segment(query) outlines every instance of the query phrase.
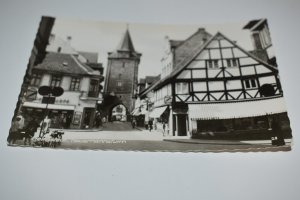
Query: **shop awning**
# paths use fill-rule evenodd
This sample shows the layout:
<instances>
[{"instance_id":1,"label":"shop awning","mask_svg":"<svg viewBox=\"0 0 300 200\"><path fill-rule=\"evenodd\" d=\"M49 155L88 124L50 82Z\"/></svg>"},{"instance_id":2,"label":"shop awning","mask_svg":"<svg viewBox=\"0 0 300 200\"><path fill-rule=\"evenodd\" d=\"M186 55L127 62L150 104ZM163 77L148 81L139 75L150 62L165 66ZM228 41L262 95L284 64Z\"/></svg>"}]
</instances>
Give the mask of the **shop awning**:
<instances>
[{"instance_id":1,"label":"shop awning","mask_svg":"<svg viewBox=\"0 0 300 200\"><path fill-rule=\"evenodd\" d=\"M131 113L133 116L137 116L140 115L139 108L135 108Z\"/></svg>"},{"instance_id":2,"label":"shop awning","mask_svg":"<svg viewBox=\"0 0 300 200\"><path fill-rule=\"evenodd\" d=\"M259 100L251 101L238 102L224 103L200 104L189 104L189 117L193 120L223 119L240 118L250 117L261 116L279 113L287 112L286 106L283 98L274 98L272 99Z\"/></svg>"},{"instance_id":3,"label":"shop awning","mask_svg":"<svg viewBox=\"0 0 300 200\"><path fill-rule=\"evenodd\" d=\"M75 110L75 106L67 105L50 104L48 105L48 109L53 110ZM44 109L46 108L46 104L37 103L33 102L24 102L23 107L35 108L39 108Z\"/></svg>"},{"instance_id":4,"label":"shop awning","mask_svg":"<svg viewBox=\"0 0 300 200\"><path fill-rule=\"evenodd\" d=\"M165 110L166 110L167 106L163 106L163 107L154 108L154 110L150 113L149 117L154 118L158 118L162 115Z\"/></svg>"}]
</instances>

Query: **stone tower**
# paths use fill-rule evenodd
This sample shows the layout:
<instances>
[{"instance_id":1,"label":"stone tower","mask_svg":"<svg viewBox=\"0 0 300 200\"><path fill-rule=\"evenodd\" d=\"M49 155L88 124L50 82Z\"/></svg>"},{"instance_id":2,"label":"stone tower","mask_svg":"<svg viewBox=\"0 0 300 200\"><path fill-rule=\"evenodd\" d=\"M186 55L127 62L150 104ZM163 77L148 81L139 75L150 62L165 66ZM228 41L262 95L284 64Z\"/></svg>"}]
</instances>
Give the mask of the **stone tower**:
<instances>
[{"instance_id":1,"label":"stone tower","mask_svg":"<svg viewBox=\"0 0 300 200\"><path fill-rule=\"evenodd\" d=\"M123 37L119 44L117 48L114 52L108 52L108 60L105 81L105 85L104 90L105 94L109 94L119 99L120 104L123 104L126 108L128 112L132 111L134 107L136 90L137 90L138 76L138 68L140 61L141 54L135 51L130 34L128 28L123 36Z\"/></svg>"}]
</instances>

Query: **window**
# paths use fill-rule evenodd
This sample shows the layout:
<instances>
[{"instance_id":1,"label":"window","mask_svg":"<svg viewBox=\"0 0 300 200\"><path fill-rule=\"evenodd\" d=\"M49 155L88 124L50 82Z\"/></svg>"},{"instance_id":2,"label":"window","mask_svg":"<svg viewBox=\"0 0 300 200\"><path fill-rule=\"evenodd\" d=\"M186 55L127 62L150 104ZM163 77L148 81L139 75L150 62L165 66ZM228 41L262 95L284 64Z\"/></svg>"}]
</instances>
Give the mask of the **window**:
<instances>
[{"instance_id":1,"label":"window","mask_svg":"<svg viewBox=\"0 0 300 200\"><path fill-rule=\"evenodd\" d=\"M226 59L227 63L227 67L236 67L237 65L237 60L235 59Z\"/></svg>"},{"instance_id":2,"label":"window","mask_svg":"<svg viewBox=\"0 0 300 200\"><path fill-rule=\"evenodd\" d=\"M218 60L214 60L213 63L214 61L214 68L218 68L219 67Z\"/></svg>"},{"instance_id":3,"label":"window","mask_svg":"<svg viewBox=\"0 0 300 200\"><path fill-rule=\"evenodd\" d=\"M57 52L60 53L62 48L60 47L58 47Z\"/></svg>"},{"instance_id":4,"label":"window","mask_svg":"<svg viewBox=\"0 0 300 200\"><path fill-rule=\"evenodd\" d=\"M33 86L39 86L40 84L42 75L38 73L33 73L32 76L30 84Z\"/></svg>"},{"instance_id":5,"label":"window","mask_svg":"<svg viewBox=\"0 0 300 200\"><path fill-rule=\"evenodd\" d=\"M122 82L121 81L117 81L117 87L121 87L122 86Z\"/></svg>"},{"instance_id":6,"label":"window","mask_svg":"<svg viewBox=\"0 0 300 200\"><path fill-rule=\"evenodd\" d=\"M98 80L92 79L91 81L90 79L90 84L88 96L91 97L97 97L99 94L99 84Z\"/></svg>"},{"instance_id":7,"label":"window","mask_svg":"<svg viewBox=\"0 0 300 200\"><path fill-rule=\"evenodd\" d=\"M176 94L188 94L189 92L189 86L187 82L179 82L181 83L176 83Z\"/></svg>"},{"instance_id":8,"label":"window","mask_svg":"<svg viewBox=\"0 0 300 200\"><path fill-rule=\"evenodd\" d=\"M256 80L254 79L247 79L249 80L245 80L245 84L246 88L256 88L257 87Z\"/></svg>"},{"instance_id":9,"label":"window","mask_svg":"<svg viewBox=\"0 0 300 200\"><path fill-rule=\"evenodd\" d=\"M208 68L219 68L219 60L208 60L207 63Z\"/></svg>"},{"instance_id":10,"label":"window","mask_svg":"<svg viewBox=\"0 0 300 200\"><path fill-rule=\"evenodd\" d=\"M208 63L208 68L213 68L213 65L212 60L209 60Z\"/></svg>"},{"instance_id":11,"label":"window","mask_svg":"<svg viewBox=\"0 0 300 200\"><path fill-rule=\"evenodd\" d=\"M59 87L61 84L62 77L61 76L53 75L51 81L50 86L53 87Z\"/></svg>"},{"instance_id":12,"label":"window","mask_svg":"<svg viewBox=\"0 0 300 200\"><path fill-rule=\"evenodd\" d=\"M75 77L74 76L71 80L70 90L73 91L79 91L80 83L80 78Z\"/></svg>"},{"instance_id":13,"label":"window","mask_svg":"<svg viewBox=\"0 0 300 200\"><path fill-rule=\"evenodd\" d=\"M232 66L236 67L237 65L237 60L236 59L232 59Z\"/></svg>"},{"instance_id":14,"label":"window","mask_svg":"<svg viewBox=\"0 0 300 200\"><path fill-rule=\"evenodd\" d=\"M230 59L225 60L227 61L227 67L231 67L232 66L231 63L231 59Z\"/></svg>"}]
</instances>

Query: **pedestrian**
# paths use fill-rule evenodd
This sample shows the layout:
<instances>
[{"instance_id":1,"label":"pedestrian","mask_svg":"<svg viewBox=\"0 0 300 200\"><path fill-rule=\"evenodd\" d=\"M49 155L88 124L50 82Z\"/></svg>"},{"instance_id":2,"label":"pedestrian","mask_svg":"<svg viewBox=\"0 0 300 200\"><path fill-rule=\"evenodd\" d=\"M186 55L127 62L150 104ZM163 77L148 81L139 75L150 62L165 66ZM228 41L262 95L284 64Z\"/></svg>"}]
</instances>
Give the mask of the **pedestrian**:
<instances>
[{"instance_id":1,"label":"pedestrian","mask_svg":"<svg viewBox=\"0 0 300 200\"><path fill-rule=\"evenodd\" d=\"M96 110L95 123L96 128L99 128L101 123L101 116L99 112L97 111Z\"/></svg>"},{"instance_id":2,"label":"pedestrian","mask_svg":"<svg viewBox=\"0 0 300 200\"><path fill-rule=\"evenodd\" d=\"M19 122L17 122L21 119L19 118L17 118L13 120L12 123L9 134L9 136L8 140L9 144L15 144L16 141L19 136Z\"/></svg>"},{"instance_id":3,"label":"pedestrian","mask_svg":"<svg viewBox=\"0 0 300 200\"><path fill-rule=\"evenodd\" d=\"M163 131L163 136L165 136L165 131L166 125L164 121L162 125Z\"/></svg>"},{"instance_id":4,"label":"pedestrian","mask_svg":"<svg viewBox=\"0 0 300 200\"><path fill-rule=\"evenodd\" d=\"M35 119L33 119L30 121L25 129L25 133L24 137L25 137L24 141L24 145L26 145L28 142L28 145L31 145L31 138L33 137L39 126L38 121L37 123L37 119L33 118Z\"/></svg>"},{"instance_id":5,"label":"pedestrian","mask_svg":"<svg viewBox=\"0 0 300 200\"><path fill-rule=\"evenodd\" d=\"M150 120L149 119L148 126L150 133L153 128L153 122L154 121Z\"/></svg>"},{"instance_id":6,"label":"pedestrian","mask_svg":"<svg viewBox=\"0 0 300 200\"><path fill-rule=\"evenodd\" d=\"M66 117L66 124L65 128L67 129L68 127L69 129L72 121L72 114L68 113Z\"/></svg>"},{"instance_id":7,"label":"pedestrian","mask_svg":"<svg viewBox=\"0 0 300 200\"><path fill-rule=\"evenodd\" d=\"M277 118L278 117L274 117L271 123L271 125L273 136L277 138L276 142L274 144L272 141L272 145L282 146L286 144L285 143L283 133L281 127Z\"/></svg>"},{"instance_id":8,"label":"pedestrian","mask_svg":"<svg viewBox=\"0 0 300 200\"><path fill-rule=\"evenodd\" d=\"M134 129L136 126L136 119L134 117L132 120L132 128Z\"/></svg>"}]
</instances>

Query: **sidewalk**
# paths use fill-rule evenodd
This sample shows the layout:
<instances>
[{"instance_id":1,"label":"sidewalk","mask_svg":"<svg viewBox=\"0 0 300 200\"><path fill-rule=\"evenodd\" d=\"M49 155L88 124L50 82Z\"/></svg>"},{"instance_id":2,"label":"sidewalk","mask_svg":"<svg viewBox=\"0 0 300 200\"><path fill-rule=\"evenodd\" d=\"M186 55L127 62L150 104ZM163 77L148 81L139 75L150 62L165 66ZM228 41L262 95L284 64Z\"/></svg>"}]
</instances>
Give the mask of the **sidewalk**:
<instances>
[{"instance_id":1,"label":"sidewalk","mask_svg":"<svg viewBox=\"0 0 300 200\"><path fill-rule=\"evenodd\" d=\"M205 144L224 145L260 145L258 144L265 145L272 145L271 142L271 140L250 140L246 141L230 140L217 140L199 139L195 139L187 138L183 139L179 138L174 138L170 137L165 139L162 141L175 142L181 143L200 144ZM292 146L292 140L290 139L285 139L286 145Z\"/></svg>"}]
</instances>

